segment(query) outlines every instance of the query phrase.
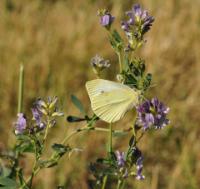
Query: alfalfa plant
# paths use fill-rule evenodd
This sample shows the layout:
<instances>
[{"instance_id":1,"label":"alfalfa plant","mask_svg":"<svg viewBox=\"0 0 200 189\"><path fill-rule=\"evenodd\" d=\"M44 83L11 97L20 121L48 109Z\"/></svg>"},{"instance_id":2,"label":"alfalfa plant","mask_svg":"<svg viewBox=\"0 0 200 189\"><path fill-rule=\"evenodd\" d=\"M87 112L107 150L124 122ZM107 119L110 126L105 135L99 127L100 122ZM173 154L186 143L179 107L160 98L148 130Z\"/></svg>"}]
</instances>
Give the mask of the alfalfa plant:
<instances>
[{"instance_id":1,"label":"alfalfa plant","mask_svg":"<svg viewBox=\"0 0 200 189\"><path fill-rule=\"evenodd\" d=\"M150 130L158 130L163 128L170 123L167 117L169 110L167 106L155 97L151 99L146 98L147 93L151 86L152 75L146 71L145 60L137 56L137 50L142 47L145 43L144 35L149 31L154 21L153 17L149 15L147 11L142 9L140 5L134 5L132 9L126 13L126 19L120 23L125 35L124 39L113 26L115 19L106 9L99 10L98 14L100 17L100 24L107 30L110 44L118 57L119 70L116 76L116 81L111 81L101 78L104 69L110 69L110 65L109 61L97 55L91 59L91 65L97 78L86 82L86 87L91 103L91 107L93 111L93 115L88 115L81 102L76 96L72 95L71 99L73 103L83 115L82 117L71 115L67 117L67 121L71 123L85 122L85 126L79 128L68 135L59 143L52 144L53 154L47 159L44 158L45 149L47 148L47 139L52 127L56 127L56 120L64 115L59 109L57 97L42 99L37 99L32 108L32 116L27 118L22 110L23 94L23 67L21 67L19 87L18 114L18 118L14 125L14 132L16 136L16 143L13 149L1 152L1 161L0 184L2 188L10 188L31 189L34 177L44 168L50 168L57 165L61 157L78 149L73 147L69 144L69 140L75 135L84 131L100 131L105 133L108 141L107 156L97 158L96 162L90 164L90 170L94 177L89 182L89 187L93 189L104 189L113 187L119 189L126 188L125 185L128 178L140 180L146 179L142 172L144 158L139 146L139 142L142 138L144 134ZM129 142L123 152L113 148L113 135L122 135L127 134L130 138ZM20 163L20 159L25 157L25 153L31 153L34 158L34 162L31 173L28 177L24 175L24 169ZM131 128L127 130L123 128L116 131L114 123L123 119L127 111L132 111L134 120L130 122ZM108 124L108 128L95 126L98 121L103 121ZM67 188L67 186L60 186L59 188Z\"/></svg>"}]
</instances>

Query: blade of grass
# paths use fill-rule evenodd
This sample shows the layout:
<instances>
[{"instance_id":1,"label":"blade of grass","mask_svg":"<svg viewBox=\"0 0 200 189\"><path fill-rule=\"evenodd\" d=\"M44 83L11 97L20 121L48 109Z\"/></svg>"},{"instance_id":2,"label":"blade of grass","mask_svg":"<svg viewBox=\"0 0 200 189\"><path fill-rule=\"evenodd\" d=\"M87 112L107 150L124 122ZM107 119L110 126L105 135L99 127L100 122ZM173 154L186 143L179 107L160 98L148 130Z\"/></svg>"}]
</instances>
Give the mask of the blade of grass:
<instances>
[{"instance_id":1,"label":"blade of grass","mask_svg":"<svg viewBox=\"0 0 200 189\"><path fill-rule=\"evenodd\" d=\"M18 97L18 113L21 113L23 108L23 95L24 81L24 67L22 63L20 66L19 78L19 82Z\"/></svg>"}]
</instances>

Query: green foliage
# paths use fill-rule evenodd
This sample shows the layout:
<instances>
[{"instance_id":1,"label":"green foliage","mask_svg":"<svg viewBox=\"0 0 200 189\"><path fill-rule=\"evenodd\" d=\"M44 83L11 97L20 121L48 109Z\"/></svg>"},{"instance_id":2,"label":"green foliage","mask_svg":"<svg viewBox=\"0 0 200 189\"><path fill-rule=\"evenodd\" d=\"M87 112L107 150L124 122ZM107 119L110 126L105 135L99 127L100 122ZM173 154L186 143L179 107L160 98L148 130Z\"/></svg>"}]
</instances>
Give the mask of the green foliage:
<instances>
[{"instance_id":1,"label":"green foliage","mask_svg":"<svg viewBox=\"0 0 200 189\"><path fill-rule=\"evenodd\" d=\"M131 62L127 61L129 60L127 58L125 62L125 69L121 74L123 78L124 82L124 84L128 85L133 88L137 88L136 89L145 91L149 88L151 84L152 76L150 73L145 74L145 64L144 60L139 59L135 59Z\"/></svg>"},{"instance_id":2,"label":"green foliage","mask_svg":"<svg viewBox=\"0 0 200 189\"><path fill-rule=\"evenodd\" d=\"M17 183L13 180L7 177L0 177L0 186L1 184L0 188L5 189L15 189L17 187Z\"/></svg>"},{"instance_id":3,"label":"green foliage","mask_svg":"<svg viewBox=\"0 0 200 189\"><path fill-rule=\"evenodd\" d=\"M58 144L56 143L52 145L52 149L55 150L55 151L60 157L64 155L66 153L71 151L71 148L68 146L62 145L64 144Z\"/></svg>"},{"instance_id":4,"label":"green foliage","mask_svg":"<svg viewBox=\"0 0 200 189\"><path fill-rule=\"evenodd\" d=\"M50 4L46 1L27 1L9 0L7 7L3 0L1 4L1 46L0 77L1 117L0 124L2 141L9 146L13 144L12 134L10 130L12 121L16 114L15 108L16 104L15 96L18 84L18 64L24 61L26 69L26 80L25 84L26 92L24 100L25 110L29 109L34 98L38 95L43 96L57 94L62 100L66 111L74 111L74 107L64 101L71 90L81 95L83 90L82 85L83 79L92 77L90 72L86 72L88 61L97 51L109 57L115 65L116 58L111 53L110 47L105 46L105 34L98 25L97 17L88 15L94 15L99 6L111 7L117 16L121 16L123 11L129 9L133 2L121 0L117 3L113 1L96 1L90 4L91 1L56 1L55 4ZM144 140L143 148L148 159L145 163L147 167L146 172L150 179L141 184L130 181L126 188L145 188L152 187L165 189L170 188L178 189L199 188L198 165L198 157L199 145L198 140L199 126L199 84L194 88L194 82L198 83L199 76L198 72L200 55L198 38L200 32L198 28L199 16L199 5L198 0L191 1L185 0L154 1L150 2L142 0L143 7L150 7L156 18L154 28L146 38L148 47L141 54L147 58L150 69L155 73L154 81L158 87L153 89L161 99L167 100L171 107L171 118L175 126L165 129L171 133L166 132L159 135L151 133ZM80 140L72 140L73 145L79 145L84 141L88 141L89 147L85 147L86 153L82 154L83 161L79 161L80 157L72 158L70 164L66 161L56 169L56 174L45 179L38 177L35 184L39 183L44 188L48 188L50 183L57 183L63 179L62 171L65 166L69 177L64 178L69 188L84 188L87 184L87 176L83 167L87 167L87 159L89 155L92 160L104 145L104 136L98 135L83 136ZM59 127L55 132L61 137L65 131L63 127ZM124 122L114 126L120 129L130 127ZM162 163L162 169L152 170L155 166L154 162ZM127 142L127 138L123 137L119 145L120 148ZM182 160L189 159L188 153L193 160L192 164ZM108 72L111 79L114 73ZM82 95L83 102L88 99ZM155 158L155 154L160 154L159 158ZM31 163L25 166L30 169ZM163 149L163 143L168 147ZM57 188L53 184L49 187ZM155 142L156 137L160 142ZM67 124L62 120L63 125Z\"/></svg>"},{"instance_id":5,"label":"green foliage","mask_svg":"<svg viewBox=\"0 0 200 189\"><path fill-rule=\"evenodd\" d=\"M118 30L114 30L111 35L109 39L110 41L110 43L113 49L117 52L121 52L122 49L123 51L123 40L117 31Z\"/></svg>"},{"instance_id":6,"label":"green foliage","mask_svg":"<svg viewBox=\"0 0 200 189\"><path fill-rule=\"evenodd\" d=\"M71 95L71 100L77 109L84 115L86 115L84 108L81 102L75 95Z\"/></svg>"},{"instance_id":7,"label":"green foliage","mask_svg":"<svg viewBox=\"0 0 200 189\"><path fill-rule=\"evenodd\" d=\"M18 143L15 148L16 152L20 153L20 154L25 152L34 153L35 153L35 147L34 140L29 137L30 136L24 135L20 135L17 137L19 142Z\"/></svg>"}]
</instances>

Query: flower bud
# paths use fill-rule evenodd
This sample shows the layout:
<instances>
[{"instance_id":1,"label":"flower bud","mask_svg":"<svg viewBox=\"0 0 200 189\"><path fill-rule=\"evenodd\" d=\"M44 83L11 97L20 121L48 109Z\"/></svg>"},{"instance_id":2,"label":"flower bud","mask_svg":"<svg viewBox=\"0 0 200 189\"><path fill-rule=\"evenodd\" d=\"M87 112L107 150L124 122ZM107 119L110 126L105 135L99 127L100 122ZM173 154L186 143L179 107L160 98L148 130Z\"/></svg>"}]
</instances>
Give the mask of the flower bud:
<instances>
[{"instance_id":1,"label":"flower bud","mask_svg":"<svg viewBox=\"0 0 200 189\"><path fill-rule=\"evenodd\" d=\"M99 75L101 71L103 71L105 69L110 67L109 60L104 60L101 56L97 55L91 59L91 63L93 70L95 74Z\"/></svg>"},{"instance_id":2,"label":"flower bud","mask_svg":"<svg viewBox=\"0 0 200 189\"><path fill-rule=\"evenodd\" d=\"M100 10L98 12L99 17L100 15L100 24L107 29L110 29L111 25L113 22L115 18L116 17L114 17L105 9Z\"/></svg>"}]
</instances>

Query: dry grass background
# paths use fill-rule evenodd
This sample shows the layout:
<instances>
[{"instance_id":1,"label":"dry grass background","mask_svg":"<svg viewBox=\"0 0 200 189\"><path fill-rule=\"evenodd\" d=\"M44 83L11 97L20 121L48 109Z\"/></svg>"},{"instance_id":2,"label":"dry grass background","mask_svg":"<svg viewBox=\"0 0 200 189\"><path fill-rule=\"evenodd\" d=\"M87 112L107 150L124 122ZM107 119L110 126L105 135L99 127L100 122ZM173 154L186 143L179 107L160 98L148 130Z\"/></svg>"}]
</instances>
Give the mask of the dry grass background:
<instances>
[{"instance_id":1,"label":"dry grass background","mask_svg":"<svg viewBox=\"0 0 200 189\"><path fill-rule=\"evenodd\" d=\"M106 32L99 26L96 12L98 8L107 7L118 17L118 22L123 16L123 11L128 10L135 1L113 0L106 1L90 0L81 1L59 0L0 0L0 111L0 124L1 148L13 146L14 140L12 132L12 123L16 116L18 79L19 65L22 61L25 65L25 93L24 108L27 112L36 96L43 97L57 95L61 99L62 108L66 114L77 113L69 100L70 94L75 94L85 102L86 107L88 107L88 99L84 85L86 81L94 77L89 67L90 58L97 53L111 60L114 69L117 59L107 41ZM153 28L146 37L148 41L139 54L146 59L149 71L153 73L156 87L152 88L150 96L157 96L168 104L171 108L170 116L172 125L161 131L147 134L141 144L145 157L145 167L146 181L140 182L130 179L127 188L148 189L200 189L200 140L200 130L199 126L200 120L200 27L200 0L141 0L140 2L156 19ZM86 133L72 140L73 145L84 149L83 153L74 154L71 159L63 158L60 165L52 170L45 170L40 173L35 180L36 188L54 188L59 184L65 184L67 188L80 189L86 189L89 176L87 169L89 162L95 160L96 155L101 155L105 147L106 136L101 133ZM63 120L60 125L53 129L49 142L61 139L66 133L79 125L70 126ZM123 149L127 142L127 137L115 139L115 148ZM29 171L31 160L23 166ZM107 75L111 78L113 77L108 71ZM118 127L126 124L119 123Z\"/></svg>"}]
</instances>

